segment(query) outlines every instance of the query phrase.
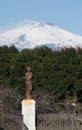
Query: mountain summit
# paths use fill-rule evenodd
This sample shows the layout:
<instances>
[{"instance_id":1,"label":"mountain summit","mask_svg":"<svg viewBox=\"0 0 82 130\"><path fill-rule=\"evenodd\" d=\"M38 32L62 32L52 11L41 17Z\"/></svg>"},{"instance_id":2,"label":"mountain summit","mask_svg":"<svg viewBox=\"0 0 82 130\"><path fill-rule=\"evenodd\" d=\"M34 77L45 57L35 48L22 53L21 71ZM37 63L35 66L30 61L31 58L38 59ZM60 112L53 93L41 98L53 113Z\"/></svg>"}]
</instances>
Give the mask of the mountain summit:
<instances>
[{"instance_id":1,"label":"mountain summit","mask_svg":"<svg viewBox=\"0 0 82 130\"><path fill-rule=\"evenodd\" d=\"M65 47L71 47L69 46L76 48L77 46L82 47L82 37L71 33L60 28L52 24L42 23L30 21L25 24L21 25L20 27L16 27L12 29L10 29L0 34L0 46L1 46L5 45L10 46L14 45L17 49L22 50L26 48L28 48L32 49L36 47L45 46L47 46L53 49L59 49Z\"/></svg>"}]
</instances>

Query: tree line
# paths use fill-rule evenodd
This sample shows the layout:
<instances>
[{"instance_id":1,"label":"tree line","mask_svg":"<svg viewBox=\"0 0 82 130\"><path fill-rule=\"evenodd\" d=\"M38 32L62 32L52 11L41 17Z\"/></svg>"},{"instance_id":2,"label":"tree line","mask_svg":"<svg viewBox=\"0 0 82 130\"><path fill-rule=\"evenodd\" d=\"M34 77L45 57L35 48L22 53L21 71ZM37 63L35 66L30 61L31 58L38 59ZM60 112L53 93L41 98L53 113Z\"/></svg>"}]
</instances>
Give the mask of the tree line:
<instances>
[{"instance_id":1,"label":"tree line","mask_svg":"<svg viewBox=\"0 0 82 130\"><path fill-rule=\"evenodd\" d=\"M21 52L16 49L15 46L8 47L6 46L2 46L4 47L0 47L0 86L16 89L19 94L24 95L25 93L25 84L24 75L26 71L26 67L29 66L33 67L32 68L33 76L32 82L33 86L33 91L38 93L41 91L49 92L49 93L53 94L55 102L56 101L62 101L66 99L73 99L76 97L78 102L82 102L82 49L78 47L77 49L71 48L73 47L67 48L63 48L60 50L52 50L49 48L44 46L44 47L37 48L31 49L25 49L21 51Z\"/></svg>"}]
</instances>

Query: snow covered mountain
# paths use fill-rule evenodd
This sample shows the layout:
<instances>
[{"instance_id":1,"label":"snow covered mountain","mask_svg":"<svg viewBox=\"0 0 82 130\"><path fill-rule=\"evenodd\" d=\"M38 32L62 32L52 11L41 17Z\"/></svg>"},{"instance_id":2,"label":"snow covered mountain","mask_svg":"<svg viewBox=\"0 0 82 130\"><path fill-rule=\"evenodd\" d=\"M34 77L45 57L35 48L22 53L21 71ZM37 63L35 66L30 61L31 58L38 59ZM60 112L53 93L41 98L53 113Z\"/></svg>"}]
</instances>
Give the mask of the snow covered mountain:
<instances>
[{"instance_id":1,"label":"snow covered mountain","mask_svg":"<svg viewBox=\"0 0 82 130\"><path fill-rule=\"evenodd\" d=\"M82 37L71 33L60 28L54 25L45 23L42 23L30 21L25 24L21 25L20 27L16 27L12 29L10 29L2 33L0 33L0 46L6 45L9 46L13 45L20 50L22 50L26 48L27 48L34 49L32 48L43 46L47 46L53 49L59 49L63 47L74 47L76 48L77 46L82 47Z\"/></svg>"}]
</instances>

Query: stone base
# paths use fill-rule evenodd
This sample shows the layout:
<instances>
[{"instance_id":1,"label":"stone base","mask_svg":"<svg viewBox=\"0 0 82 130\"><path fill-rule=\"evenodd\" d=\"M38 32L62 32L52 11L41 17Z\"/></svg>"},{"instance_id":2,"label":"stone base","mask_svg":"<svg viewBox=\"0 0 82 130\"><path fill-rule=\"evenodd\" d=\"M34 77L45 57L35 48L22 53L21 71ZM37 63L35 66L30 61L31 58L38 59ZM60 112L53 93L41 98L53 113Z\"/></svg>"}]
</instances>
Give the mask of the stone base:
<instances>
[{"instance_id":1,"label":"stone base","mask_svg":"<svg viewBox=\"0 0 82 130\"><path fill-rule=\"evenodd\" d=\"M26 100L26 99L22 101L22 110L23 120L24 128L22 129L31 130L35 130L36 129L35 124L35 100ZM25 129L25 127L26 127L26 128Z\"/></svg>"}]
</instances>

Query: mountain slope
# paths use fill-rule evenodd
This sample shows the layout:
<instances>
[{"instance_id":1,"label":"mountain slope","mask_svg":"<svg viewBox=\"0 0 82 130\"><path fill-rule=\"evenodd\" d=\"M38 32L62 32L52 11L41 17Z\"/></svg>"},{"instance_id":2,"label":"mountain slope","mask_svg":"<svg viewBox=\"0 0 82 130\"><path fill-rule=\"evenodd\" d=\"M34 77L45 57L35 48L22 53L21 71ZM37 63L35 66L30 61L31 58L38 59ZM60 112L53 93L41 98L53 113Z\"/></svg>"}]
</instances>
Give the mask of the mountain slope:
<instances>
[{"instance_id":1,"label":"mountain slope","mask_svg":"<svg viewBox=\"0 0 82 130\"><path fill-rule=\"evenodd\" d=\"M14 45L20 50L27 48L31 48L31 49L35 47L42 46L42 45L44 46L45 45L51 48L56 49L63 47L78 47L76 46L82 47L82 37L71 33L60 28L54 25L44 23L44 24L42 23L30 21L31 22L25 23L27 24L22 25L19 27L17 27L13 29L8 30L3 33L0 34L0 46L6 45L9 46Z\"/></svg>"}]
</instances>

